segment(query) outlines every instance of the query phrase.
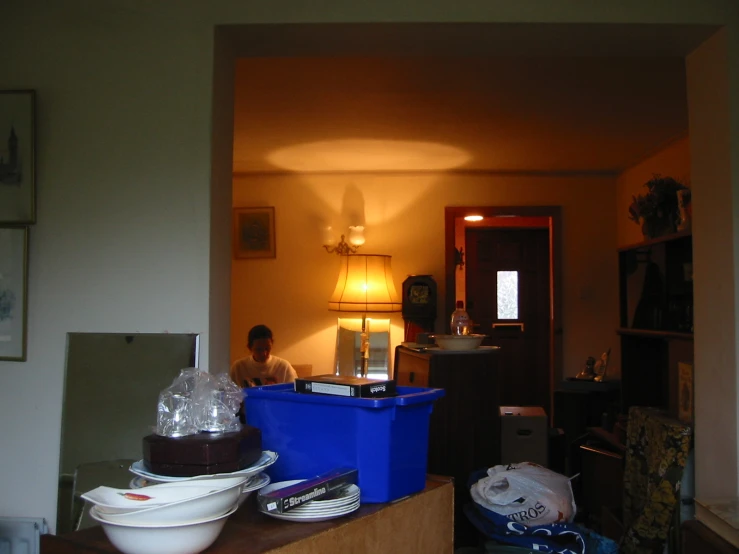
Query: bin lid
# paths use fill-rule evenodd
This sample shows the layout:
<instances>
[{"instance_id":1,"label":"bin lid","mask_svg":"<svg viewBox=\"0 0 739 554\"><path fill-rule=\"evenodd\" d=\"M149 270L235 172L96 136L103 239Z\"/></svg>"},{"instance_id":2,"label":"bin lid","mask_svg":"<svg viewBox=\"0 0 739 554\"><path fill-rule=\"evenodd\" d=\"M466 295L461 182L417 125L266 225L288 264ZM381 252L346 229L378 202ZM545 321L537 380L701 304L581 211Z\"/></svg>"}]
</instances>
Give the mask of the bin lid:
<instances>
[{"instance_id":1,"label":"bin lid","mask_svg":"<svg viewBox=\"0 0 739 554\"><path fill-rule=\"evenodd\" d=\"M445 393L444 389L413 387L396 387L397 395L393 397L373 398L364 398L348 397L311 393L299 393L295 391L293 383L287 383L257 387L250 387L243 389L245 398L278 400L302 403L341 405L346 405L364 408L388 408L396 406L409 406L417 404L428 403L442 397Z\"/></svg>"}]
</instances>

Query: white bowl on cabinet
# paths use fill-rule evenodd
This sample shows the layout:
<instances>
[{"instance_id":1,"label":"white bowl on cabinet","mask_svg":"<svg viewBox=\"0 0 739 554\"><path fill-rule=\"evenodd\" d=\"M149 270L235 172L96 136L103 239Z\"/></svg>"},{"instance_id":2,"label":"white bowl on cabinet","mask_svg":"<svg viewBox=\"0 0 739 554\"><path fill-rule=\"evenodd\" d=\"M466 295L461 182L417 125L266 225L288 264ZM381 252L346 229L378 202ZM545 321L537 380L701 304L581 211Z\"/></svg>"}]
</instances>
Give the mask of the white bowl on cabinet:
<instances>
[{"instance_id":1,"label":"white bowl on cabinet","mask_svg":"<svg viewBox=\"0 0 739 554\"><path fill-rule=\"evenodd\" d=\"M440 335L436 334L431 336L440 348L444 350L462 351L478 349L486 335L480 334L458 335Z\"/></svg>"}]
</instances>

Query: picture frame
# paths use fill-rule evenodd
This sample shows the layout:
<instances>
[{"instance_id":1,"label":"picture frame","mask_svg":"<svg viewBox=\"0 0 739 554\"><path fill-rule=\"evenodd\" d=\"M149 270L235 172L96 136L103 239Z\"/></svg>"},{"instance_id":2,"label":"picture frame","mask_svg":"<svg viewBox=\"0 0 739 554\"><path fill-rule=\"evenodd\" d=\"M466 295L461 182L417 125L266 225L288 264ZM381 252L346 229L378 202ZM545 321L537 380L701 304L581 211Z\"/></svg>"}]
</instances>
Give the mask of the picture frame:
<instances>
[{"instance_id":1,"label":"picture frame","mask_svg":"<svg viewBox=\"0 0 739 554\"><path fill-rule=\"evenodd\" d=\"M276 258L275 227L275 207L243 207L233 209L233 240L234 257L238 259L269 258Z\"/></svg>"},{"instance_id":2,"label":"picture frame","mask_svg":"<svg viewBox=\"0 0 739 554\"><path fill-rule=\"evenodd\" d=\"M28 266L28 227L0 226L0 361L25 361L26 357Z\"/></svg>"},{"instance_id":3,"label":"picture frame","mask_svg":"<svg viewBox=\"0 0 739 554\"><path fill-rule=\"evenodd\" d=\"M694 419L694 375L693 364L688 362L678 362L678 419L684 423L692 424Z\"/></svg>"},{"instance_id":4,"label":"picture frame","mask_svg":"<svg viewBox=\"0 0 739 554\"><path fill-rule=\"evenodd\" d=\"M35 90L0 90L0 225L22 225L36 223L35 142Z\"/></svg>"}]
</instances>

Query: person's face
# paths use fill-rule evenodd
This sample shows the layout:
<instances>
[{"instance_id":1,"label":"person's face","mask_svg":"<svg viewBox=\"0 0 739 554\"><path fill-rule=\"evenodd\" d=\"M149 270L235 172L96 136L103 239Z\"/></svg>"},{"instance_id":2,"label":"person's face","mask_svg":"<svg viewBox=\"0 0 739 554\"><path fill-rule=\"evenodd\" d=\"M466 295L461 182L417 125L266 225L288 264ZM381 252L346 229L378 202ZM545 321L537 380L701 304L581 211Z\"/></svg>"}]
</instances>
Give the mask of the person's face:
<instances>
[{"instance_id":1,"label":"person's face","mask_svg":"<svg viewBox=\"0 0 739 554\"><path fill-rule=\"evenodd\" d=\"M258 362L262 363L266 362L270 355L273 343L272 339L255 339L250 348L252 355L253 359Z\"/></svg>"}]
</instances>

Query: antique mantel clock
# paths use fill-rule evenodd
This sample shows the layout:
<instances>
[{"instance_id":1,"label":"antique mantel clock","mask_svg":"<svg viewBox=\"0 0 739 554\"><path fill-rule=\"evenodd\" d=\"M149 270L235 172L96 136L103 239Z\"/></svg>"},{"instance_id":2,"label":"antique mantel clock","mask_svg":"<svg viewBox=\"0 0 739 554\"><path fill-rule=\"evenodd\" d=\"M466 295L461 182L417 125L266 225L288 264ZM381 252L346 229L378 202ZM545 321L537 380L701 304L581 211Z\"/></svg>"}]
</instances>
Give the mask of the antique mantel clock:
<instances>
[{"instance_id":1,"label":"antique mantel clock","mask_svg":"<svg viewBox=\"0 0 739 554\"><path fill-rule=\"evenodd\" d=\"M416 335L420 332L433 332L436 317L437 303L437 285L431 275L411 275L402 283L402 314L405 324L405 342L416 342Z\"/></svg>"}]
</instances>

